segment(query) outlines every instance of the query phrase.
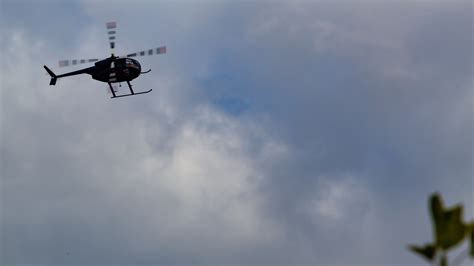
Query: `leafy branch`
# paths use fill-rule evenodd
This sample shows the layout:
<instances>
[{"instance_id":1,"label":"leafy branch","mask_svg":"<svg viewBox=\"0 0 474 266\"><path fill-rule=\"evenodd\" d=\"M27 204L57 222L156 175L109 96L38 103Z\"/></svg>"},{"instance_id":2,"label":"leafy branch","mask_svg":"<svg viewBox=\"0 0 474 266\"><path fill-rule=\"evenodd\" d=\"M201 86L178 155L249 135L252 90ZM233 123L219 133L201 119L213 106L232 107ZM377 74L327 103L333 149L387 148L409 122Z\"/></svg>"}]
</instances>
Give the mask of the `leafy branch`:
<instances>
[{"instance_id":1,"label":"leafy branch","mask_svg":"<svg viewBox=\"0 0 474 266\"><path fill-rule=\"evenodd\" d=\"M460 244L466 239L470 242L469 255L473 260L474 256L474 221L468 222L462 222L463 211L463 207L460 203L450 208L444 208L441 196L437 192L431 195L429 202L429 206L433 228L434 241L426 244L422 246L412 245L409 246L410 250L428 260L432 265L447 266L448 264L447 252L456 246ZM453 260L453 263L460 264L464 258L468 256L466 252L461 253L462 257L458 257Z\"/></svg>"}]
</instances>

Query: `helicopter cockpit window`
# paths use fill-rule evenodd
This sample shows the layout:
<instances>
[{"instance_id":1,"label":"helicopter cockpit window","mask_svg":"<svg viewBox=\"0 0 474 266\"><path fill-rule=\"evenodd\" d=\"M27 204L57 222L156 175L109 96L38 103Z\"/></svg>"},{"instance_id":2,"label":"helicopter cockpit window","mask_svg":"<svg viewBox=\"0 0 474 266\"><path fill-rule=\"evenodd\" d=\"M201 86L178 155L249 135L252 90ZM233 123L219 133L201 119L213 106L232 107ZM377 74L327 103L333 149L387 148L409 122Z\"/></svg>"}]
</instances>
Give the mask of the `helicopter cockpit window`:
<instances>
[{"instance_id":1,"label":"helicopter cockpit window","mask_svg":"<svg viewBox=\"0 0 474 266\"><path fill-rule=\"evenodd\" d=\"M133 59L129 59L127 58L125 62L127 64L125 65L131 66L135 66L136 64L134 60Z\"/></svg>"},{"instance_id":2,"label":"helicopter cockpit window","mask_svg":"<svg viewBox=\"0 0 474 266\"><path fill-rule=\"evenodd\" d=\"M139 65L137 61L129 58L128 57L125 61L126 66L129 67L137 69L140 69Z\"/></svg>"}]
</instances>

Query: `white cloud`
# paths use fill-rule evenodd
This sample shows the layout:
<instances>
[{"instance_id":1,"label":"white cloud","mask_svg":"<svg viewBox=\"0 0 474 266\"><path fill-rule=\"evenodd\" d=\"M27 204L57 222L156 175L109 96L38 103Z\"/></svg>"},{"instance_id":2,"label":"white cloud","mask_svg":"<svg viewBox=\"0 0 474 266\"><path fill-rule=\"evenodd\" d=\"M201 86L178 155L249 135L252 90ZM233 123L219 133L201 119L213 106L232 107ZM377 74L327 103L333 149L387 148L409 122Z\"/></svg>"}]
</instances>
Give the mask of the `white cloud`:
<instances>
[{"instance_id":1,"label":"white cloud","mask_svg":"<svg viewBox=\"0 0 474 266\"><path fill-rule=\"evenodd\" d=\"M260 200L256 188L263 174L254 165L255 158L244 149L249 145L243 137L246 133L241 131L253 130L249 128L243 128L239 123L207 107L202 107L197 109L192 120L185 123L179 130L173 141L173 148L169 154L169 158L153 157L148 158L145 168L149 174L160 179L164 188L176 198L178 206L178 220L184 223L184 227L194 224L212 224L215 230L223 229L228 232L226 237L252 239L260 229L270 226L259 211ZM166 161L166 166L158 161ZM228 237L229 232L233 237ZM233 235L235 231L239 235ZM213 220L208 220L211 216Z\"/></svg>"},{"instance_id":2,"label":"white cloud","mask_svg":"<svg viewBox=\"0 0 474 266\"><path fill-rule=\"evenodd\" d=\"M355 215L359 218L364 217L370 210L372 202L370 193L366 187L361 182L365 179L355 177L351 175L337 175L333 176L323 176L318 178L318 187L315 193L315 197L312 201L309 207L309 211L314 220L315 224L324 219L327 223L342 223L351 221Z\"/></svg>"}]
</instances>

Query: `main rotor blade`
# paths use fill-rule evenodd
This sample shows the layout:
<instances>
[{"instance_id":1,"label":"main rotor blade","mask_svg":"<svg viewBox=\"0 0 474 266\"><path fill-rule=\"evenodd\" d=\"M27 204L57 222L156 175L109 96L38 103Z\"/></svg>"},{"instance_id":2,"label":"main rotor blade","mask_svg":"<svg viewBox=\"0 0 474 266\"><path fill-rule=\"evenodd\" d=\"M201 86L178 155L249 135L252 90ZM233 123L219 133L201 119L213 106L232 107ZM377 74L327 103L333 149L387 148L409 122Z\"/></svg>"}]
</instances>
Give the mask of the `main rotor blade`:
<instances>
[{"instance_id":1,"label":"main rotor blade","mask_svg":"<svg viewBox=\"0 0 474 266\"><path fill-rule=\"evenodd\" d=\"M115 22L107 22L106 25L106 27L108 35L110 47L112 55L114 55L115 44L116 36L116 31L117 23Z\"/></svg>"},{"instance_id":2,"label":"main rotor blade","mask_svg":"<svg viewBox=\"0 0 474 266\"><path fill-rule=\"evenodd\" d=\"M135 53L127 54L126 57L135 57L139 56L154 55L163 54L167 52L166 47L167 46L164 46L156 48L147 50L146 50Z\"/></svg>"},{"instance_id":3,"label":"main rotor blade","mask_svg":"<svg viewBox=\"0 0 474 266\"><path fill-rule=\"evenodd\" d=\"M64 67L68 66L81 64L95 62L100 60L98 59L78 59L76 60L61 60L58 62L59 66L60 67Z\"/></svg>"}]
</instances>

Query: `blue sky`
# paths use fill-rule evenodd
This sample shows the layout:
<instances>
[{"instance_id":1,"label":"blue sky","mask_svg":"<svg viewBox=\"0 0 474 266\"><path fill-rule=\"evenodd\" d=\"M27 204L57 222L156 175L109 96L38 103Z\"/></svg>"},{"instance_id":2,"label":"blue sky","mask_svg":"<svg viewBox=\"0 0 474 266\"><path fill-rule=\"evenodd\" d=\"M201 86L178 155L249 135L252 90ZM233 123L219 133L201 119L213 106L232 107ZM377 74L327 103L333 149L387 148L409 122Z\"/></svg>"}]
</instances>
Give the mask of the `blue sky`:
<instances>
[{"instance_id":1,"label":"blue sky","mask_svg":"<svg viewBox=\"0 0 474 266\"><path fill-rule=\"evenodd\" d=\"M473 50L472 2L463 1L330 1L14 1L1 1L0 51L2 56L0 132L1 136L1 265L91 265L116 264L181 265L186 264L225 265L425 265L424 261L406 251L407 244L429 242L432 236L426 201L431 192L440 191L448 205L464 202L466 218L473 219ZM143 68L153 70L131 82L137 90L154 89L151 94L111 100L106 85L83 75L59 80L56 86L49 86L49 79L42 66L47 65L59 74L76 68L57 68L58 59L105 58L110 52L104 23L117 20L117 55L167 45L167 54L139 59Z\"/></svg>"}]
</instances>

